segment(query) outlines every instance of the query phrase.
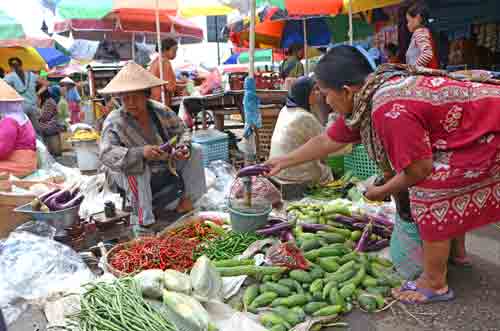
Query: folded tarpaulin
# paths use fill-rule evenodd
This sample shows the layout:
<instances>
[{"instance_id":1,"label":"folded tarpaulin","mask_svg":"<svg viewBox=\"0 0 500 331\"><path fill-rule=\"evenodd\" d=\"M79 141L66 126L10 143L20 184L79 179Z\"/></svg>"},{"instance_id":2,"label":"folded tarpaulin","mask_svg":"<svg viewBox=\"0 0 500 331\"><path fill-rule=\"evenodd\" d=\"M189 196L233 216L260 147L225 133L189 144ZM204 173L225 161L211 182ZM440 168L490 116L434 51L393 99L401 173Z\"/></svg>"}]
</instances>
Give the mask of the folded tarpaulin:
<instances>
[{"instance_id":1,"label":"folded tarpaulin","mask_svg":"<svg viewBox=\"0 0 500 331\"><path fill-rule=\"evenodd\" d=\"M51 68L68 63L70 62L71 58L58 50L54 48L36 48L37 51L40 55L46 62L50 69Z\"/></svg>"}]
</instances>

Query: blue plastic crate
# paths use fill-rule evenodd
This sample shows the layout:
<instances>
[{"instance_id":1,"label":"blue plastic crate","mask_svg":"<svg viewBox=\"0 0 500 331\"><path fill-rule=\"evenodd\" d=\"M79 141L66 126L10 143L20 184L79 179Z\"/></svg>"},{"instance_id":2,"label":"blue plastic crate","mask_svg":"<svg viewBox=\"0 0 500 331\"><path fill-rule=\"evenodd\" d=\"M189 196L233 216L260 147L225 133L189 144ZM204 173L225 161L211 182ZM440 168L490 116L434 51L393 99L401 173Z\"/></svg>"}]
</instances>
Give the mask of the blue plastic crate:
<instances>
[{"instance_id":1,"label":"blue plastic crate","mask_svg":"<svg viewBox=\"0 0 500 331\"><path fill-rule=\"evenodd\" d=\"M229 139L228 135L224 133L217 130L209 129L207 130L200 130L194 132L192 138L192 142L198 144L202 147L203 163L204 167L207 167L210 162L218 160L229 161Z\"/></svg>"}]
</instances>

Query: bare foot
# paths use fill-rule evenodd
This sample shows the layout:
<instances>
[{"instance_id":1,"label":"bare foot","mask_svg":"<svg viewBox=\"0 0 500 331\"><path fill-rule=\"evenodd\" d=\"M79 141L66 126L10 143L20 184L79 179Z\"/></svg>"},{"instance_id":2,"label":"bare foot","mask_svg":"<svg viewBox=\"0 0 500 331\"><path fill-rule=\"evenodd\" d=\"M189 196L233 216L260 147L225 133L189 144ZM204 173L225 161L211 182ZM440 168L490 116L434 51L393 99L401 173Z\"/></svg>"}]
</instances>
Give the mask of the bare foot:
<instances>
[{"instance_id":1,"label":"bare foot","mask_svg":"<svg viewBox=\"0 0 500 331\"><path fill-rule=\"evenodd\" d=\"M429 281L422 276L415 282L417 290L407 288L401 288L393 289L392 294L394 298L400 301L412 303L423 303L425 302L430 298L422 292L430 292L436 295L443 295L448 293L449 289L447 285L438 289L432 287ZM420 293L418 290L421 290Z\"/></svg>"},{"instance_id":2,"label":"bare foot","mask_svg":"<svg viewBox=\"0 0 500 331\"><path fill-rule=\"evenodd\" d=\"M184 197L182 197L179 202L178 206L176 208L176 212L181 213L187 213L193 210L194 208L191 199Z\"/></svg>"}]
</instances>

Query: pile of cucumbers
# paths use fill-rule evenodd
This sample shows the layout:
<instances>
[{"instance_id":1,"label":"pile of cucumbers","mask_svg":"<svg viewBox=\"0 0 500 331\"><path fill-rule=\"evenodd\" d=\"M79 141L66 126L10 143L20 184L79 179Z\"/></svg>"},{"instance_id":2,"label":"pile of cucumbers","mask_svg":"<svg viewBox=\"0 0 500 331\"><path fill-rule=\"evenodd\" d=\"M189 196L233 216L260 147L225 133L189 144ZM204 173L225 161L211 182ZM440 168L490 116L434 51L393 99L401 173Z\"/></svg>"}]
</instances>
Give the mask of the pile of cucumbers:
<instances>
[{"instance_id":1,"label":"pile of cucumbers","mask_svg":"<svg viewBox=\"0 0 500 331\"><path fill-rule=\"evenodd\" d=\"M260 322L271 331L286 331L298 324L305 321L307 317L329 317L334 318L340 315L349 313L356 305L368 312L375 312L386 305L386 298L390 297L392 288L400 286L402 280L394 274L392 263L386 259L354 251L342 244L334 244L309 251L305 255L311 264L308 270L293 270L277 274L263 276L258 284L251 285L244 291L243 304L248 311L260 314Z\"/></svg>"}]
</instances>

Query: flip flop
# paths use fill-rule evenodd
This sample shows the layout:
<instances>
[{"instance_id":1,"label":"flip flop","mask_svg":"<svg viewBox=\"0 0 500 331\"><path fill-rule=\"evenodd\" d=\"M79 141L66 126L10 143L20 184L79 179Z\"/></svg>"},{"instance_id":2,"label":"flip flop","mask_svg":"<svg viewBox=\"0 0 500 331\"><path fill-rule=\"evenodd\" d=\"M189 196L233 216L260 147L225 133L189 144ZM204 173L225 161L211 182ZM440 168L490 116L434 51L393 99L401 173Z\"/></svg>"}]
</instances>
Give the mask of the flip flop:
<instances>
[{"instance_id":1,"label":"flip flop","mask_svg":"<svg viewBox=\"0 0 500 331\"><path fill-rule=\"evenodd\" d=\"M421 288L418 287L415 281L407 281L400 287L400 292L405 292L407 291L416 292L424 296L426 298L422 301L418 301L400 300L401 303L414 305L415 304L426 304L431 303L451 301L455 298L453 290L449 289L446 293L442 294L438 294L434 291L429 289Z\"/></svg>"},{"instance_id":2,"label":"flip flop","mask_svg":"<svg viewBox=\"0 0 500 331\"><path fill-rule=\"evenodd\" d=\"M450 257L449 262L451 264L458 267L467 268L472 268L473 266L473 264L468 257L460 258L454 257Z\"/></svg>"}]
</instances>

